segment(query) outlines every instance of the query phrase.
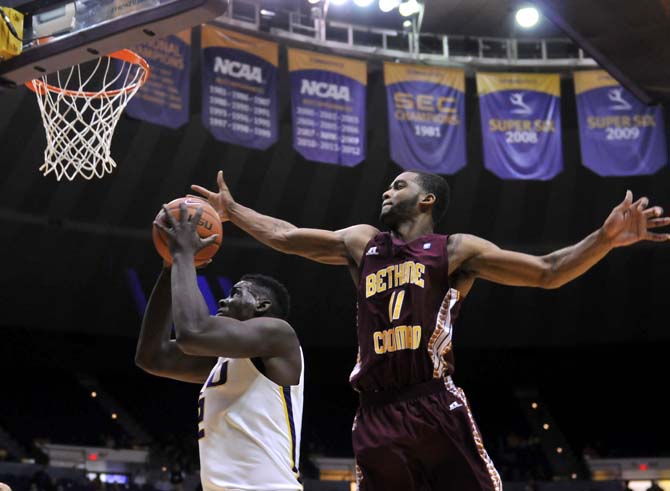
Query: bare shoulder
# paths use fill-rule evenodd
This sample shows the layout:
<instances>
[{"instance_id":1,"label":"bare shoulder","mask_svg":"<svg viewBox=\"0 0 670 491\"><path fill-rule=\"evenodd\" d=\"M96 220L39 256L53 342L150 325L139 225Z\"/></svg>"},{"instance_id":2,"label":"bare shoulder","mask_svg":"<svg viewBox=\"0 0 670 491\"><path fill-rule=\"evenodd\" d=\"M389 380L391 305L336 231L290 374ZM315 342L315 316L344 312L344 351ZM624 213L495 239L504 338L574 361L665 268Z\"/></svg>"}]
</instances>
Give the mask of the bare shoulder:
<instances>
[{"instance_id":1,"label":"bare shoulder","mask_svg":"<svg viewBox=\"0 0 670 491\"><path fill-rule=\"evenodd\" d=\"M358 224L337 231L345 241L365 241L365 244L380 232L376 227L366 224Z\"/></svg>"},{"instance_id":2,"label":"bare shoulder","mask_svg":"<svg viewBox=\"0 0 670 491\"><path fill-rule=\"evenodd\" d=\"M376 227L365 224L359 224L340 230L337 232L340 236L347 250L349 258L357 264L359 264L365 248L369 241L376 236L380 231Z\"/></svg>"}]
</instances>

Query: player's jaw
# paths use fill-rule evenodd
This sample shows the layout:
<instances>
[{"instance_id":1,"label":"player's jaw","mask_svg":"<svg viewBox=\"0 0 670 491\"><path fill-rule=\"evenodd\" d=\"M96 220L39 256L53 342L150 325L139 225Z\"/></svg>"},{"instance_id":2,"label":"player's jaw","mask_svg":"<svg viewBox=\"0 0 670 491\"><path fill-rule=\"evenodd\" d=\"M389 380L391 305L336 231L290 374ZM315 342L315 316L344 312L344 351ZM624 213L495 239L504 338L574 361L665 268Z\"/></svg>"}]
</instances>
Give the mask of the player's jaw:
<instances>
[{"instance_id":1,"label":"player's jaw","mask_svg":"<svg viewBox=\"0 0 670 491\"><path fill-rule=\"evenodd\" d=\"M387 227L392 227L404 221L412 220L417 214L419 197L418 194L403 193L402 195L397 194L392 197L384 197L382 203L379 219L382 224Z\"/></svg>"}]
</instances>

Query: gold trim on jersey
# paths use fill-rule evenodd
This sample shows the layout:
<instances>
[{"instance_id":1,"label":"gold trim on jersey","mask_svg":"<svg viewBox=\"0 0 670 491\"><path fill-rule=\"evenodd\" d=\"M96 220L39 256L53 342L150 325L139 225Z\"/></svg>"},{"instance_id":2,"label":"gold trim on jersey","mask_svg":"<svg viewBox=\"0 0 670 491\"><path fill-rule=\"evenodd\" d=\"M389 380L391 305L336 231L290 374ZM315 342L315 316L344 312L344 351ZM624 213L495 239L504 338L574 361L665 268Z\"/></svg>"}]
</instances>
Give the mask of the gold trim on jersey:
<instances>
[{"instance_id":1,"label":"gold trim on jersey","mask_svg":"<svg viewBox=\"0 0 670 491\"><path fill-rule=\"evenodd\" d=\"M445 357L452 349L452 339L453 331L451 317L451 310L460 298L460 291L450 288L444 298L440 307L437 318L435 327L427 346L428 352L434 366L433 377L438 379L448 375L448 366Z\"/></svg>"}]
</instances>

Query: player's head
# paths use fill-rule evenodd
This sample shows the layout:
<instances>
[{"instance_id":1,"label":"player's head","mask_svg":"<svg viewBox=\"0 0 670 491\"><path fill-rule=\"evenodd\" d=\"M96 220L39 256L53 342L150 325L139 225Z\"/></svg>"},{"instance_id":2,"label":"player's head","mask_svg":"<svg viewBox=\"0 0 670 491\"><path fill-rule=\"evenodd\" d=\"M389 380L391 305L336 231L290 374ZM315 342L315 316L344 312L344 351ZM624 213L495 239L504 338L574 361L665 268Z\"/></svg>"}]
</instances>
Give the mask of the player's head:
<instances>
[{"instance_id":1,"label":"player's head","mask_svg":"<svg viewBox=\"0 0 670 491\"><path fill-rule=\"evenodd\" d=\"M381 222L387 226L392 227L403 221L414 219L422 214L427 214L431 217L433 225L438 223L445 215L449 201L449 187L445 179L438 175L419 171L406 171L397 176L382 196L382 207L380 215Z\"/></svg>"},{"instance_id":2,"label":"player's head","mask_svg":"<svg viewBox=\"0 0 670 491\"><path fill-rule=\"evenodd\" d=\"M228 297L220 300L217 315L231 317L241 320L246 320L260 316L274 317L286 320L289 314L290 304L290 298L287 289L278 281L271 277L260 274L246 274L232 288Z\"/></svg>"}]
</instances>

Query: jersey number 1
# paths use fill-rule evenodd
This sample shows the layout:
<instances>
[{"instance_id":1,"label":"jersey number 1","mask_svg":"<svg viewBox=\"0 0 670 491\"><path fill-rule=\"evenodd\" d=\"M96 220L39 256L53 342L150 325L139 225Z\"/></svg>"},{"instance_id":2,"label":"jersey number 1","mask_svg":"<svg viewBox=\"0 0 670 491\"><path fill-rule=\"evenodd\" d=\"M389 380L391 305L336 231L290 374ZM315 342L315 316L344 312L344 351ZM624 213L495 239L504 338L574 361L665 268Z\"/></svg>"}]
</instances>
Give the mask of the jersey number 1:
<instances>
[{"instance_id":1,"label":"jersey number 1","mask_svg":"<svg viewBox=\"0 0 670 491\"><path fill-rule=\"evenodd\" d=\"M389 302L389 318L391 322L395 320L399 319L405 295L405 290L401 290L397 292L394 291Z\"/></svg>"}]
</instances>

